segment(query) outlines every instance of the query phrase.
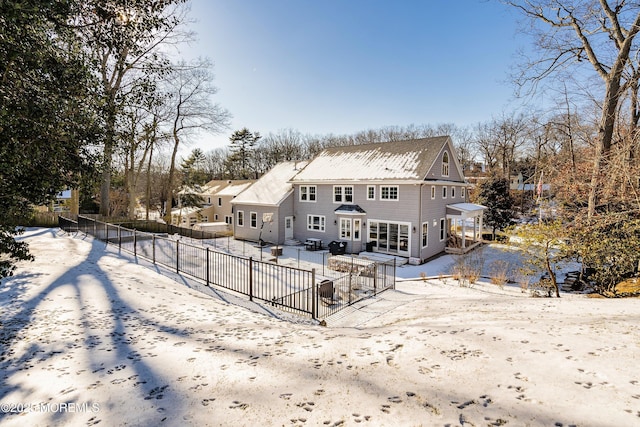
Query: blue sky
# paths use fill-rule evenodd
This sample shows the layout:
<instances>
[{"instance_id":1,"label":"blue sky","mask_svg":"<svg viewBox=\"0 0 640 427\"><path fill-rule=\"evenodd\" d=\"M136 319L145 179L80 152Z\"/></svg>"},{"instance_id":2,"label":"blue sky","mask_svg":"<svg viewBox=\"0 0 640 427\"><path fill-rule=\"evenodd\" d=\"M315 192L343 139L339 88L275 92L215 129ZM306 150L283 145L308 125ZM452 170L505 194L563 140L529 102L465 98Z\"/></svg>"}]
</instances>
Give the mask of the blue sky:
<instances>
[{"instance_id":1,"label":"blue sky","mask_svg":"<svg viewBox=\"0 0 640 427\"><path fill-rule=\"evenodd\" d=\"M513 91L507 77L516 60L515 53L524 40L517 38L516 14L496 1L470 0L191 0L191 17L198 21L189 28L197 33L198 41L180 52L187 59L197 56L208 57L214 62L215 85L220 89L214 100L233 115L231 128L221 135L200 137L194 145L206 150L226 146L232 132L243 127L264 134L290 128L308 135L347 134L380 127L448 123L464 126L488 120L509 109Z\"/></svg>"}]
</instances>

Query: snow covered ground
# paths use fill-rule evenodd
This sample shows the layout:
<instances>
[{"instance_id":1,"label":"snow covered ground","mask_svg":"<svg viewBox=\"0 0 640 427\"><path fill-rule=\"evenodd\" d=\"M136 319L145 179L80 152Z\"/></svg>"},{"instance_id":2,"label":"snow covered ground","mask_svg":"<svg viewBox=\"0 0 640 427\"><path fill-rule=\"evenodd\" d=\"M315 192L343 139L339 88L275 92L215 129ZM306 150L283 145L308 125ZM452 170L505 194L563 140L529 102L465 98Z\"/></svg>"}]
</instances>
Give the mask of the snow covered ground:
<instances>
[{"instance_id":1,"label":"snow covered ground","mask_svg":"<svg viewBox=\"0 0 640 427\"><path fill-rule=\"evenodd\" d=\"M400 281L396 289L364 301L328 319L326 328L294 315L283 315L233 295L208 288L131 258L83 235L69 235L54 229L29 229L24 237L37 259L34 263L22 263L15 276L3 281L0 287L0 426L93 425L314 426L329 425L414 426L496 425L530 426L640 426L640 373L636 360L640 347L640 299L597 299L564 293L561 299L532 298L515 286L502 288L483 282L471 288L458 286L453 280ZM409 278L447 274L452 258L444 257L423 266L398 267L398 275ZM497 252L485 254L486 260L509 255Z\"/></svg>"}]
</instances>

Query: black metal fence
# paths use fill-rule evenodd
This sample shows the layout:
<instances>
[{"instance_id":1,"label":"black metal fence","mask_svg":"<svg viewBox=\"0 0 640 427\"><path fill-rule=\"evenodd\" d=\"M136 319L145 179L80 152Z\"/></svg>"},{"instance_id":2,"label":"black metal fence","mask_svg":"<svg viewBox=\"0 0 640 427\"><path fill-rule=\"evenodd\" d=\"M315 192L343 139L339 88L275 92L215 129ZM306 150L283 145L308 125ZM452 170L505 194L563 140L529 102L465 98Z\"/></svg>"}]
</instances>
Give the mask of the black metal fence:
<instances>
[{"instance_id":1,"label":"black metal fence","mask_svg":"<svg viewBox=\"0 0 640 427\"><path fill-rule=\"evenodd\" d=\"M115 246L134 255L203 281L208 286L213 285L246 295L252 300L264 301L280 309L308 315L315 319L324 318L362 299L395 286L395 263L376 263L376 268L365 270L351 269L348 273L337 279L326 280L316 283L316 269L307 270L256 260L251 257L223 253L209 247L192 245L173 235L159 235L104 222L85 216L78 216L77 221L61 216L59 220L59 227L68 232L78 231Z\"/></svg>"},{"instance_id":2,"label":"black metal fence","mask_svg":"<svg viewBox=\"0 0 640 427\"><path fill-rule=\"evenodd\" d=\"M119 217L114 217L106 218L97 214L82 214L83 217L93 219L99 221L108 223L130 229L134 229L142 232L172 234L176 234L198 240L209 239L214 239L231 235L229 231L212 231L196 230L192 228L178 226L152 220L135 220Z\"/></svg>"},{"instance_id":3,"label":"black metal fence","mask_svg":"<svg viewBox=\"0 0 640 427\"><path fill-rule=\"evenodd\" d=\"M341 271L345 274L338 277L322 281L319 286L318 293L320 300L318 311L323 318L331 315L356 302L376 295L395 286L396 263L394 259L386 261L369 261L353 256L336 256L328 259L329 268L335 271Z\"/></svg>"}]
</instances>

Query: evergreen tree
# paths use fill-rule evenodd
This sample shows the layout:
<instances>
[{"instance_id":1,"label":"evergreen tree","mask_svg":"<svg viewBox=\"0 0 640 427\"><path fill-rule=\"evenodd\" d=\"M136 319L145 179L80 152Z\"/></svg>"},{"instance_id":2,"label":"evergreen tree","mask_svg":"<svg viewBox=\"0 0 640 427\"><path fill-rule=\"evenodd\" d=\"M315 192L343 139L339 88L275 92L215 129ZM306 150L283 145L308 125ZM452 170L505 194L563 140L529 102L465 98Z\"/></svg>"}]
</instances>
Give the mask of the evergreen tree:
<instances>
[{"instance_id":1,"label":"evergreen tree","mask_svg":"<svg viewBox=\"0 0 640 427\"><path fill-rule=\"evenodd\" d=\"M249 171L249 165L256 143L261 139L261 135L257 132L253 133L246 128L234 132L230 138L231 144L231 154L228 159L229 166L228 169L233 169L238 170L236 177L248 179L252 176L251 171Z\"/></svg>"},{"instance_id":2,"label":"evergreen tree","mask_svg":"<svg viewBox=\"0 0 640 427\"><path fill-rule=\"evenodd\" d=\"M0 2L0 178L0 279L12 274L15 261L31 259L25 242L16 242L13 236L21 231L14 226L36 204L44 204L66 187L76 186L81 173L88 163L89 156L85 148L95 136L92 109L92 90L95 86L88 70L87 62L78 39L69 23L78 3L74 1L38 0L5 1Z\"/></svg>"},{"instance_id":3,"label":"evergreen tree","mask_svg":"<svg viewBox=\"0 0 640 427\"><path fill-rule=\"evenodd\" d=\"M509 184L509 180L496 176L492 176L485 182L480 185L480 191L478 197L478 203L488 207L484 214L484 223L492 227L493 240L495 240L497 230L503 230L511 224L513 216L514 201L510 193Z\"/></svg>"},{"instance_id":4,"label":"evergreen tree","mask_svg":"<svg viewBox=\"0 0 640 427\"><path fill-rule=\"evenodd\" d=\"M202 186L205 182L206 178L204 174L203 169L205 158L204 154L201 150L196 148L192 152L190 156L182 162L181 166L182 180L180 195L180 209L189 207L200 208L204 205L204 198L200 195L202 192Z\"/></svg>"}]
</instances>

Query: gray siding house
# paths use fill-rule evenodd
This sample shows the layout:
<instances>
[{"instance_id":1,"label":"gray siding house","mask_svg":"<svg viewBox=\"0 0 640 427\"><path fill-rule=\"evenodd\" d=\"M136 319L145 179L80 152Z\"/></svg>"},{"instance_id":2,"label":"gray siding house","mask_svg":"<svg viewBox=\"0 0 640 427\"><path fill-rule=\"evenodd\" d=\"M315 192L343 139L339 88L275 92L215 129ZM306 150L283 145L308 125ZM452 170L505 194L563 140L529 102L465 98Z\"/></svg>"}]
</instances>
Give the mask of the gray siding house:
<instances>
[{"instance_id":1,"label":"gray siding house","mask_svg":"<svg viewBox=\"0 0 640 427\"><path fill-rule=\"evenodd\" d=\"M283 244L288 240L292 240L294 236L293 225L294 221L293 214L294 207L293 192L293 186L289 181L307 164L306 160L296 162L283 162L278 164L247 189L234 198L231 202L234 216L233 229L235 238L257 242L261 240L267 243L276 244Z\"/></svg>"},{"instance_id":2,"label":"gray siding house","mask_svg":"<svg viewBox=\"0 0 640 427\"><path fill-rule=\"evenodd\" d=\"M383 143L329 148L319 154L289 182L293 185L293 234L297 240L320 239L325 245L332 241L344 241L348 253L358 253L365 250L410 258L411 263L420 263L446 250L453 252L465 252L478 244L482 223L482 214L484 207L466 202L467 186L450 137L438 137Z\"/></svg>"}]
</instances>

